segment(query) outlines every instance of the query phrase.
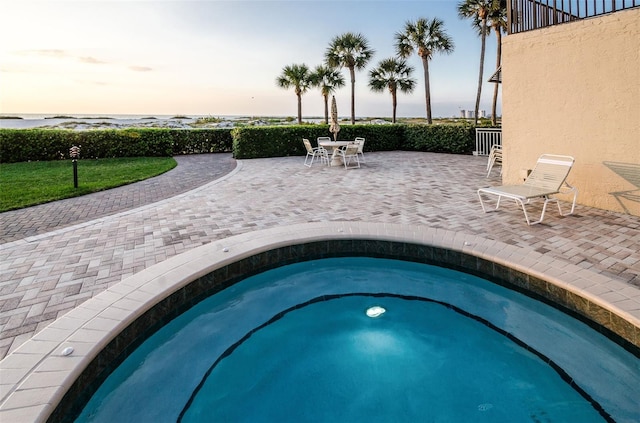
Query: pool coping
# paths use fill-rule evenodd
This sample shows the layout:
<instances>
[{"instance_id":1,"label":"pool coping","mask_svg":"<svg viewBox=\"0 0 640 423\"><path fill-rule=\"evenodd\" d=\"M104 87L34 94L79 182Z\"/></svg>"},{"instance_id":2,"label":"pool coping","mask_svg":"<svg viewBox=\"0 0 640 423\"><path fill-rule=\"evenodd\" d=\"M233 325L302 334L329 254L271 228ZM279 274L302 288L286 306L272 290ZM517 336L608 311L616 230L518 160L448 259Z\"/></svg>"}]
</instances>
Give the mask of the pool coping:
<instances>
[{"instance_id":1,"label":"pool coping","mask_svg":"<svg viewBox=\"0 0 640 423\"><path fill-rule=\"evenodd\" d=\"M517 247L479 236L441 229L394 224L340 221L307 223L255 231L219 240L186 252L148 268L124 280L80 305L45 328L0 361L0 420L46 422L67 392L90 364L123 330L163 300L200 278L240 261L272 250L317 242L348 242L352 240L365 240L406 244L429 247L438 252L432 260L460 270L507 279L513 276L521 282L520 287L592 320L635 347L640 347L640 289L562 260L549 257L530 249ZM72 346L73 352L65 357L63 350Z\"/></svg>"}]
</instances>

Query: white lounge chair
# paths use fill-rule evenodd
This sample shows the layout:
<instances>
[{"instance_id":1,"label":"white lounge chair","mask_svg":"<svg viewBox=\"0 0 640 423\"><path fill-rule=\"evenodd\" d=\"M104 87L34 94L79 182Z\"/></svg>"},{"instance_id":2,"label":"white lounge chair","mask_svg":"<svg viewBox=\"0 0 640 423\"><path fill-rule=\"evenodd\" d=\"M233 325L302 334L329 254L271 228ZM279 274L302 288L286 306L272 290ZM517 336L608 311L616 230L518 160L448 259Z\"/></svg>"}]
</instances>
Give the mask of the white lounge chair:
<instances>
[{"instance_id":1,"label":"white lounge chair","mask_svg":"<svg viewBox=\"0 0 640 423\"><path fill-rule=\"evenodd\" d=\"M495 145L491 147L490 154L488 159L487 168L487 179L490 175L491 171L494 166L498 165L501 167L500 174L502 176L502 150L501 146Z\"/></svg>"},{"instance_id":2,"label":"white lounge chair","mask_svg":"<svg viewBox=\"0 0 640 423\"><path fill-rule=\"evenodd\" d=\"M363 149L365 141L365 138L360 137L356 137L355 139L355 143L358 144L358 154L362 163L366 162L364 158Z\"/></svg>"},{"instance_id":3,"label":"white lounge chair","mask_svg":"<svg viewBox=\"0 0 640 423\"><path fill-rule=\"evenodd\" d=\"M329 164L329 159L328 155L327 150L322 147L312 147L310 141L307 139L303 139L304 144L307 152L305 159L304 165L308 167L312 166L313 162L316 157L320 158L321 164Z\"/></svg>"},{"instance_id":4,"label":"white lounge chair","mask_svg":"<svg viewBox=\"0 0 640 423\"><path fill-rule=\"evenodd\" d=\"M548 202L556 202L560 215L565 216L562 212L559 201L550 196L556 194L568 194L573 193L573 199L570 215L574 213L578 190L566 183L566 179L574 163L574 158L570 156L543 154L538 160L536 165L522 185L507 185L494 187L482 188L477 191L484 212L487 212L484 204L482 195L494 195L499 197L495 209L499 208L502 197L512 199L522 207L527 224L530 225L542 223ZM531 222L527 213L525 205L535 198L540 198L544 199L541 215L539 220Z\"/></svg>"},{"instance_id":5,"label":"white lounge chair","mask_svg":"<svg viewBox=\"0 0 640 423\"><path fill-rule=\"evenodd\" d=\"M358 156L358 145L355 143L350 143L334 151L334 152L342 161L346 169L356 168L360 168L360 162ZM351 165L352 162L355 162L355 164Z\"/></svg>"}]
</instances>

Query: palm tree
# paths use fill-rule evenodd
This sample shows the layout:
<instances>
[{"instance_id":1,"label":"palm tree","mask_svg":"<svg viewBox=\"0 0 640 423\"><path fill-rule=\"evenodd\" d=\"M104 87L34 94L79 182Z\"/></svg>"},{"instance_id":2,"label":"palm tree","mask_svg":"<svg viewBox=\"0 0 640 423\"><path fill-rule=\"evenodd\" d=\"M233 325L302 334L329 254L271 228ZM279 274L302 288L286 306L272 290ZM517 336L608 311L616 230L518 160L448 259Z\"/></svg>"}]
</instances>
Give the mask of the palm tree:
<instances>
[{"instance_id":1,"label":"palm tree","mask_svg":"<svg viewBox=\"0 0 640 423\"><path fill-rule=\"evenodd\" d=\"M360 34L356 34L349 32L333 38L325 53L325 59L328 66L332 68L341 68L345 67L349 69L351 80L351 118L352 124L355 124L355 70L363 69L373 56L374 52L369 46L366 38Z\"/></svg>"},{"instance_id":2,"label":"palm tree","mask_svg":"<svg viewBox=\"0 0 640 423\"><path fill-rule=\"evenodd\" d=\"M343 76L337 69L333 69L319 64L315 69L311 75L312 85L316 87L319 87L324 100L324 110L325 124L328 124L329 120L329 110L328 99L330 94L334 92L338 88L345 86L345 81Z\"/></svg>"},{"instance_id":3,"label":"palm tree","mask_svg":"<svg viewBox=\"0 0 640 423\"><path fill-rule=\"evenodd\" d=\"M477 94L475 108L475 122L477 125L483 78L483 72L486 40L486 36L489 30L487 23L487 19L491 11L494 0L463 0L458 5L458 15L464 19L473 19L473 24L481 38L481 50L478 83Z\"/></svg>"},{"instance_id":4,"label":"palm tree","mask_svg":"<svg viewBox=\"0 0 640 423\"><path fill-rule=\"evenodd\" d=\"M496 69L499 69L501 65L501 47L502 33L506 33L508 29L507 14L506 2L503 0L494 0L492 6L488 19L488 26L493 29L496 35L497 42L496 61ZM492 106L492 125L496 126L497 122L496 114L497 112L497 100L499 89L499 83L494 83L494 90Z\"/></svg>"},{"instance_id":5,"label":"palm tree","mask_svg":"<svg viewBox=\"0 0 640 423\"><path fill-rule=\"evenodd\" d=\"M447 54L452 52L454 48L454 44L451 38L443 28L444 24L442 20L435 18L429 21L425 18L421 18L414 22L408 21L405 25L404 31L395 34L397 54L402 58L408 58L415 50L422 61L424 71L425 93L427 121L431 125L432 119L429 68L429 62L435 53L442 52Z\"/></svg>"},{"instance_id":6,"label":"palm tree","mask_svg":"<svg viewBox=\"0 0 640 423\"><path fill-rule=\"evenodd\" d=\"M304 64L293 64L284 67L281 75L276 80L277 85L282 88L287 89L293 87L298 101L297 107L298 117L298 124L302 124L302 95L308 90L311 85L311 74L309 68Z\"/></svg>"},{"instance_id":7,"label":"palm tree","mask_svg":"<svg viewBox=\"0 0 640 423\"><path fill-rule=\"evenodd\" d=\"M399 88L401 92L406 93L412 92L415 86L416 82L411 76L414 69L406 63L403 59L390 58L381 61L376 69L372 69L369 73L369 86L373 92L382 92L387 88L392 95L392 122L396 124L397 94Z\"/></svg>"}]
</instances>

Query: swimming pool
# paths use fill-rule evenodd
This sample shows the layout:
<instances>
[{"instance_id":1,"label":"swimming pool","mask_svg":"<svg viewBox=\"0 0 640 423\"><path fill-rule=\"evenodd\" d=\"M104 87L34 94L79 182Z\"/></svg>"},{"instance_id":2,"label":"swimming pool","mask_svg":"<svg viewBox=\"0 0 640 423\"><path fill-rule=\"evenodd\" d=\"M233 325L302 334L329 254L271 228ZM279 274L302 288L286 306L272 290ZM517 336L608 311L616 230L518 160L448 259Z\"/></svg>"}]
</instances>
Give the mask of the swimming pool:
<instances>
[{"instance_id":1,"label":"swimming pool","mask_svg":"<svg viewBox=\"0 0 640 423\"><path fill-rule=\"evenodd\" d=\"M247 278L199 303L164 326L140 346L106 379L76 421L202 421L202 412L208 413L208 421L256 421L256 411L263 421L371 421L393 415L394 421L465 421L522 421L518 413L532 421L608 421L637 421L640 415L636 399L640 396L640 371L637 358L584 324L547 305L475 276L426 264L360 257L323 259L287 265ZM372 319L365 314L370 306L382 306L386 312ZM379 398L393 399L384 405Z\"/></svg>"}]
</instances>

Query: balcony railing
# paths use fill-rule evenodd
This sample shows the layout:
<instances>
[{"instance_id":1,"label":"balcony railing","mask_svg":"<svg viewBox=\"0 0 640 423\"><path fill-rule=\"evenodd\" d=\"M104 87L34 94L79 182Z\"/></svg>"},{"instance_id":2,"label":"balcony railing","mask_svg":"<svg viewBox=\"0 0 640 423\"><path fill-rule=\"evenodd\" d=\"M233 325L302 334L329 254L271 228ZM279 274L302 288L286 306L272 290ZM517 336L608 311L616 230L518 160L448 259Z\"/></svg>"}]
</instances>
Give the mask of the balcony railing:
<instances>
[{"instance_id":1,"label":"balcony railing","mask_svg":"<svg viewBox=\"0 0 640 423\"><path fill-rule=\"evenodd\" d=\"M610 13L640 6L640 0L510 0L508 10L509 33L518 33L582 19Z\"/></svg>"}]
</instances>

